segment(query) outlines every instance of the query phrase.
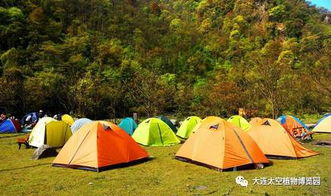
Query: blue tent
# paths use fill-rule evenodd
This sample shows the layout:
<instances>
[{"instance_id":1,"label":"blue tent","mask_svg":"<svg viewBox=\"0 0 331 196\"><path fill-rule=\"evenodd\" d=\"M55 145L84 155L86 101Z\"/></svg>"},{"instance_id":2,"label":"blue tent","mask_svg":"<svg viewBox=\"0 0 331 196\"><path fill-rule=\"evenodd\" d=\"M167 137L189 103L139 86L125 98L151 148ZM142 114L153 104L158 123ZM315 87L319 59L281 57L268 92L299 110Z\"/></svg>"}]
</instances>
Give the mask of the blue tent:
<instances>
[{"instance_id":1,"label":"blue tent","mask_svg":"<svg viewBox=\"0 0 331 196\"><path fill-rule=\"evenodd\" d=\"M38 121L38 118L39 120L37 112L32 112L27 114L21 119L21 122L19 122L23 125L28 124L30 124ZM25 120L29 117L30 115L30 117L29 121Z\"/></svg>"},{"instance_id":2,"label":"blue tent","mask_svg":"<svg viewBox=\"0 0 331 196\"><path fill-rule=\"evenodd\" d=\"M124 130L130 135L132 135L133 134L135 129L137 128L137 124L134 120L133 118L129 117L125 118L119 123L121 124L117 125Z\"/></svg>"},{"instance_id":3,"label":"blue tent","mask_svg":"<svg viewBox=\"0 0 331 196\"><path fill-rule=\"evenodd\" d=\"M8 119L4 121L0 124L0 133L16 133L18 131L16 127L15 126L14 122L11 121L13 120Z\"/></svg>"},{"instance_id":4,"label":"blue tent","mask_svg":"<svg viewBox=\"0 0 331 196\"><path fill-rule=\"evenodd\" d=\"M91 122L93 121L87 118L81 118L77 120L71 125L71 129L72 133L74 133L79 130L82 126Z\"/></svg>"}]
</instances>

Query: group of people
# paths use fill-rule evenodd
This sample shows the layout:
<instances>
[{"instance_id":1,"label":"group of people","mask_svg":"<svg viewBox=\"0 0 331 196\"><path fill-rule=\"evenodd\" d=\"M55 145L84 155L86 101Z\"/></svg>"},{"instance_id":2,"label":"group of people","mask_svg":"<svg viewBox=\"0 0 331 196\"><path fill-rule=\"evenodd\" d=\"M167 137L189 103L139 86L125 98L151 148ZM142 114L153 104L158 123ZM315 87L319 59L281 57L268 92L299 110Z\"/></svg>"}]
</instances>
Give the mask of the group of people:
<instances>
[{"instance_id":1,"label":"group of people","mask_svg":"<svg viewBox=\"0 0 331 196\"><path fill-rule=\"evenodd\" d=\"M47 116L43 111L44 110L39 110L39 112L33 112L26 115L20 120L18 119L13 115L9 117L8 116L5 111L1 111L0 114L0 124L6 120L8 119L15 120L21 123L22 127L31 128L36 124L40 117L41 118Z\"/></svg>"},{"instance_id":2,"label":"group of people","mask_svg":"<svg viewBox=\"0 0 331 196\"><path fill-rule=\"evenodd\" d=\"M39 110L38 114L37 112L33 112L26 115L25 115L21 121L22 126L27 128L30 129L28 128L33 128L36 123L37 123L39 119L43 117L47 117L47 113L46 115L43 110Z\"/></svg>"},{"instance_id":3,"label":"group of people","mask_svg":"<svg viewBox=\"0 0 331 196\"><path fill-rule=\"evenodd\" d=\"M30 113L23 117L23 119L21 121L22 126L28 128L33 128L33 126L37 123L39 119L44 117L48 117L49 115L42 110L39 110L38 114L37 112ZM62 114L60 113L53 115L53 118L57 120L61 120Z\"/></svg>"},{"instance_id":4,"label":"group of people","mask_svg":"<svg viewBox=\"0 0 331 196\"><path fill-rule=\"evenodd\" d=\"M6 113L4 112L0 112L0 123L1 123L6 120L9 119L14 120L18 120L15 116L11 116L8 118Z\"/></svg>"},{"instance_id":5,"label":"group of people","mask_svg":"<svg viewBox=\"0 0 331 196\"><path fill-rule=\"evenodd\" d=\"M0 124L6 120L9 119L15 120L20 123L22 127L29 129L33 128L40 118L47 117L49 116L43 110L39 110L39 112L32 112L28 114L27 114L20 120L18 119L14 116L13 115L9 117L8 116L5 111L0 111ZM57 120L61 120L62 114L56 114L52 117Z\"/></svg>"}]
</instances>

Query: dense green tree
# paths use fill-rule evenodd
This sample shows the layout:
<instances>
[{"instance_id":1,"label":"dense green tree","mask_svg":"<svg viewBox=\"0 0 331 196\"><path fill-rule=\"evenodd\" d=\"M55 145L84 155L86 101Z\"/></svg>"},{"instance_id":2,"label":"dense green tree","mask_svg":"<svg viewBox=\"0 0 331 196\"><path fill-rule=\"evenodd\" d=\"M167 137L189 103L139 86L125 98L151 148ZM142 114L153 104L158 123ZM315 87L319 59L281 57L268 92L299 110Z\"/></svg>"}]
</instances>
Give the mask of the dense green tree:
<instances>
[{"instance_id":1,"label":"dense green tree","mask_svg":"<svg viewBox=\"0 0 331 196\"><path fill-rule=\"evenodd\" d=\"M275 117L284 112L325 112L330 110L331 87L330 78L331 26L323 22L326 10L317 9L302 0L184 0L171 1L151 0L146 1L128 0L2 0L0 4L0 80L2 88L0 95L0 105L6 107L10 113L22 114L29 111L43 109L51 113L70 112L93 118L111 118L129 115L133 112L138 112L142 115L151 116L163 113L174 113L178 115L216 115L227 116L236 113L239 107L255 109L262 115Z\"/></svg>"}]
</instances>

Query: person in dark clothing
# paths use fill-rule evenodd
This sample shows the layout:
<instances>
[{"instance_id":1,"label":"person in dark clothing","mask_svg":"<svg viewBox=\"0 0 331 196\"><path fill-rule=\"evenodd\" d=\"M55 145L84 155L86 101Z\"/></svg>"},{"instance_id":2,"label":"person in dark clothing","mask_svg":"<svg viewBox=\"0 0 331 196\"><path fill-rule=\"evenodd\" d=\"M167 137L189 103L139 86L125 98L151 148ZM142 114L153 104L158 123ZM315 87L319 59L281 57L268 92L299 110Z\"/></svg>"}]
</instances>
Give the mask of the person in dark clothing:
<instances>
[{"instance_id":1,"label":"person in dark clothing","mask_svg":"<svg viewBox=\"0 0 331 196\"><path fill-rule=\"evenodd\" d=\"M42 111L44 110L39 110L38 115L38 117L39 119L45 116L44 112Z\"/></svg>"}]
</instances>

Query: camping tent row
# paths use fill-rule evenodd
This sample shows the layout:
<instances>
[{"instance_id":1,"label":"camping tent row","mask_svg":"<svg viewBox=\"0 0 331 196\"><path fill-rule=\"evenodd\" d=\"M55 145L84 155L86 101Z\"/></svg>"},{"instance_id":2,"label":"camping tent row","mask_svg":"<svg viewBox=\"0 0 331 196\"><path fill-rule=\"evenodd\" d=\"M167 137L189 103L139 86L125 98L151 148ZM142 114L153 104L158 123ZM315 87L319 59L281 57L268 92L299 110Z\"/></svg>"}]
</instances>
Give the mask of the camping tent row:
<instances>
[{"instance_id":1,"label":"camping tent row","mask_svg":"<svg viewBox=\"0 0 331 196\"><path fill-rule=\"evenodd\" d=\"M133 118L129 117L123 119L122 120L118 126L126 131L129 135L133 135L133 134L135 130L138 126L136 122L135 122ZM175 133L177 132L177 130L173 123L166 117L164 116L158 116L160 117L156 117L159 119L169 126L171 130Z\"/></svg>"},{"instance_id":2,"label":"camping tent row","mask_svg":"<svg viewBox=\"0 0 331 196\"><path fill-rule=\"evenodd\" d=\"M178 136L185 139L189 137L192 133L196 125L200 123L201 119L199 117L193 116L186 118L178 130L176 128L173 124L168 118L164 116L159 116L161 117L147 119L141 123L140 123L138 127L136 123L132 118L125 118L120 122L119 127L126 131L129 135L133 135L136 129L140 132L133 137L138 138L140 138L145 137L145 141L148 137L151 137L150 140L155 139L155 135L153 133L165 132L166 133L170 130ZM141 144L148 145L154 143L151 141L147 144L149 142L144 142ZM167 134L170 135L174 135L171 133ZM159 140L164 140L161 138L159 138Z\"/></svg>"},{"instance_id":3,"label":"camping tent row","mask_svg":"<svg viewBox=\"0 0 331 196\"><path fill-rule=\"evenodd\" d=\"M194 131L195 127L200 123L201 119L195 116L192 116L185 119L180 127L177 131L169 126L170 122L174 128L174 126L169 120L161 120L165 118L150 118L145 120L141 123L139 125L133 133L132 137L137 143L148 146L167 146L180 143L180 140L176 137L178 136L185 139L189 137Z\"/></svg>"},{"instance_id":4,"label":"camping tent row","mask_svg":"<svg viewBox=\"0 0 331 196\"><path fill-rule=\"evenodd\" d=\"M303 132L309 132L307 126L301 121L297 118L293 116L287 115L281 115L277 120L283 127L288 133L295 137L297 137L301 136ZM251 124L254 120L261 119L259 118L251 119L251 121L249 123L246 119L239 115L233 115L235 116L231 116L228 120L228 122L230 122L238 127L242 128L245 131L249 131L252 125Z\"/></svg>"},{"instance_id":5,"label":"camping tent row","mask_svg":"<svg viewBox=\"0 0 331 196\"><path fill-rule=\"evenodd\" d=\"M175 129L173 125L170 120L163 116L157 118L153 118L147 119L141 123L137 126L136 122L131 118L124 118L118 126L123 129L130 135L135 139L135 141L143 145L152 146L166 146L179 143L178 137L177 139L174 134L169 132L170 130L175 133ZM179 137L185 139L189 138L192 133L198 128L201 121L200 117L192 116L184 120L184 121L178 130L176 134ZM283 122L283 126L290 134L296 132L292 130L304 129L305 125L298 119L294 117L290 116L289 117L285 116L287 120ZM236 126L246 131L250 130L252 126L248 121L239 115L236 115L229 118L227 122L230 122ZM90 121L85 119L86 123ZM74 130L73 126L71 130ZM173 126L168 126L171 124Z\"/></svg>"},{"instance_id":6,"label":"camping tent row","mask_svg":"<svg viewBox=\"0 0 331 196\"><path fill-rule=\"evenodd\" d=\"M86 124L93 122L89 119L85 118L78 119L74 123L72 118L68 115L62 115L62 121L58 121L49 117L41 118L32 131L29 140L29 144L35 147L39 147L45 144L52 147L59 147L63 146L70 136L78 131L82 127ZM130 136L137 126L135 134L131 136L139 143L144 145L159 146L166 146L180 143L179 139L175 136L174 130L165 122L171 123L170 120L166 120L166 117L162 117L158 118L154 118L148 119L141 123L138 127L132 118L125 118L119 125L119 127L122 127ZM185 120L181 129L181 133L188 135L191 133L189 133L198 122L200 119L197 117L192 117Z\"/></svg>"},{"instance_id":7,"label":"camping tent row","mask_svg":"<svg viewBox=\"0 0 331 196\"><path fill-rule=\"evenodd\" d=\"M277 121L270 119L253 119L251 124L239 116L235 116L227 121L217 117L208 117L201 121L197 118L193 117L188 118L182 124L182 128L191 127L192 132L195 132L183 145L176 155L177 159L190 161L216 168L221 170L236 167L246 166L251 164L268 163L265 159L261 158L266 155L272 157L301 158L315 155L318 153L305 148L292 137ZM179 141L164 122L156 118L150 118L142 122L135 131L132 137L140 144L154 146L164 146L178 143ZM196 121L194 125L189 126L189 122L194 120ZM244 132L240 126L246 127ZM256 155L260 155L256 159L252 158ZM250 148L255 149L249 153ZM230 160L235 160L232 164ZM242 146L237 148L236 146Z\"/></svg>"},{"instance_id":8,"label":"camping tent row","mask_svg":"<svg viewBox=\"0 0 331 196\"><path fill-rule=\"evenodd\" d=\"M281 115L277 120L282 127L291 135L295 138L298 139L311 139L311 135L315 132L313 131L309 131L308 127L299 119L293 116L289 115ZM251 122L252 122L257 119L251 119L250 123L244 118L238 115L236 115L229 118L228 121L237 126L241 128L245 131L249 131L251 128Z\"/></svg>"},{"instance_id":9,"label":"camping tent row","mask_svg":"<svg viewBox=\"0 0 331 196\"><path fill-rule=\"evenodd\" d=\"M277 121L270 119L253 119L250 124L250 129L246 132L240 128L218 117L207 117L191 130L196 132L185 142L176 154L177 159L196 163L221 170L225 170L233 168L242 168L266 164L270 163L266 156L273 156L297 158L312 156L318 153L305 148L294 139L288 133ZM68 167L98 171L121 164L130 163L146 159L148 155L134 140L143 145L160 146L165 146L179 143L178 138L167 124L158 118L150 118L142 122L137 128L131 138L126 132L116 125L103 121L97 121L86 123L70 138L54 161L52 166ZM50 123L58 121L52 119L46 118L39 121L44 123L37 124L37 128L44 124L45 126L44 132L47 139L48 133L47 129ZM189 125L190 119L187 120Z\"/></svg>"},{"instance_id":10,"label":"camping tent row","mask_svg":"<svg viewBox=\"0 0 331 196\"><path fill-rule=\"evenodd\" d=\"M96 121L85 124L70 138L53 162L53 166L66 167L96 171L100 171L107 168L120 164L132 162L148 158L148 154L132 139L143 145L160 146L170 145L179 143L178 139L170 127L164 122L157 118L150 118L141 123L131 137L127 134L119 127L111 123L103 121ZM204 131L199 130L210 126L202 123L196 133L191 138L198 138L199 144L196 148L200 151L200 154L203 158L209 150L214 149L215 151L220 150L219 145L221 141L217 135L204 135ZM243 155L244 150L240 148L236 155L230 152L238 145L243 142L237 138L236 134L229 129L223 129L219 126L214 128L221 130L213 133L224 134L224 130L229 131L226 138L230 140L236 139L232 146L225 148L230 151L225 156L230 155L229 160L238 160L233 162L226 160L223 162L230 167L249 162L248 158ZM269 162L260 149L256 146L247 145L248 150L253 148L253 154L259 156L254 161L260 163L267 163ZM212 117L204 120L204 122L208 122L212 119L211 126L220 121L242 133L247 134L229 123L217 117ZM183 126L193 130L194 126L200 119L196 117L190 117L184 121ZM210 152L211 158L217 161L221 158ZM214 143L209 143L210 138L213 138ZM243 160L239 161L237 155L241 156ZM254 141L248 138L250 144ZM218 151L216 155L221 155Z\"/></svg>"},{"instance_id":11,"label":"camping tent row","mask_svg":"<svg viewBox=\"0 0 331 196\"><path fill-rule=\"evenodd\" d=\"M250 130L247 133L240 128L218 117L211 116L202 120L195 132L182 146L176 154L176 158L180 160L192 162L219 170L225 170L260 166L270 164L266 155L289 157L298 158L316 155L317 153L307 149L302 146L291 137L277 121L270 119L253 119ZM132 163L148 158L147 152L140 147L133 139L144 145L169 145L180 142L179 141L169 126L158 118L150 118L142 122L131 137L122 129L116 125L103 121L96 121L85 124L70 138L53 162L53 166L66 167L96 171L100 171L107 168L123 164Z\"/></svg>"},{"instance_id":12,"label":"camping tent row","mask_svg":"<svg viewBox=\"0 0 331 196\"><path fill-rule=\"evenodd\" d=\"M158 118L151 118L141 122L131 137L123 129L116 125L105 121L96 121L88 122L87 119L74 122L72 126L74 128L79 125L80 127L65 144L53 162L53 166L74 168L95 171L100 171L110 167L114 167L119 165L138 162L147 159L149 156L145 150L136 143L137 140L142 145L160 146L164 146L181 143L171 128L165 122ZM132 119L125 119L126 122L120 125L130 129L131 129ZM190 127L189 123L187 126Z\"/></svg>"},{"instance_id":13,"label":"camping tent row","mask_svg":"<svg viewBox=\"0 0 331 196\"><path fill-rule=\"evenodd\" d=\"M218 117L212 117L214 116L203 119L195 132L181 147L176 154L177 159L190 162L220 170L224 170L251 167L256 167L262 164L264 165L270 163L266 157L299 158L307 157L317 155L318 153L306 148L299 143L276 121L272 119L266 119L254 118L250 123L250 127L246 132L239 127Z\"/></svg>"}]
</instances>

